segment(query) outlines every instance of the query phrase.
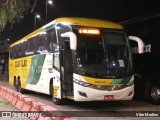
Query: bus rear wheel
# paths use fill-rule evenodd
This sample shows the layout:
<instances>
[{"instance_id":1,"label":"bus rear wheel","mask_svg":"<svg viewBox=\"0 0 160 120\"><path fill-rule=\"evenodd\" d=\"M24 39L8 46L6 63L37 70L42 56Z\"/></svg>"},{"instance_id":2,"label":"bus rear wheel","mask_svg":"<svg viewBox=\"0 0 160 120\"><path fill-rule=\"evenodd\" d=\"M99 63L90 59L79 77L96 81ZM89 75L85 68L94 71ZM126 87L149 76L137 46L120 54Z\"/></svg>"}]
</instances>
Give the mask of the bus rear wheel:
<instances>
[{"instance_id":1,"label":"bus rear wheel","mask_svg":"<svg viewBox=\"0 0 160 120\"><path fill-rule=\"evenodd\" d=\"M20 80L14 80L15 83L14 84L16 91L21 93L24 94L25 92L25 90L21 88L21 85Z\"/></svg>"},{"instance_id":2,"label":"bus rear wheel","mask_svg":"<svg viewBox=\"0 0 160 120\"><path fill-rule=\"evenodd\" d=\"M158 86L154 85L153 85L151 89L151 99L153 104L160 104L160 88Z\"/></svg>"}]
</instances>

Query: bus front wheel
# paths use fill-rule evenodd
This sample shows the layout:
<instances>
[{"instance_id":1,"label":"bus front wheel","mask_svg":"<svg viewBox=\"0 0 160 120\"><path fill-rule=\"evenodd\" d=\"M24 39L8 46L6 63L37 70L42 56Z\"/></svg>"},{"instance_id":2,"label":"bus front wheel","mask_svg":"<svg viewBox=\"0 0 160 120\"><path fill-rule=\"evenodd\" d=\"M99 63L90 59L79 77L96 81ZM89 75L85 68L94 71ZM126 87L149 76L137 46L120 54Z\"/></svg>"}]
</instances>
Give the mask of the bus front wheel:
<instances>
[{"instance_id":1,"label":"bus front wheel","mask_svg":"<svg viewBox=\"0 0 160 120\"><path fill-rule=\"evenodd\" d=\"M51 87L51 93L52 99L54 103L54 104L59 105L65 104L64 103L64 99L55 98L54 96L54 92L53 85L51 85L50 89Z\"/></svg>"},{"instance_id":2,"label":"bus front wheel","mask_svg":"<svg viewBox=\"0 0 160 120\"><path fill-rule=\"evenodd\" d=\"M155 85L153 85L151 89L151 99L154 105L155 104L160 104L160 87L159 87Z\"/></svg>"},{"instance_id":3,"label":"bus front wheel","mask_svg":"<svg viewBox=\"0 0 160 120\"><path fill-rule=\"evenodd\" d=\"M52 97L54 104L59 105L60 105L64 104L64 100L62 99L55 98L53 95Z\"/></svg>"}]
</instances>

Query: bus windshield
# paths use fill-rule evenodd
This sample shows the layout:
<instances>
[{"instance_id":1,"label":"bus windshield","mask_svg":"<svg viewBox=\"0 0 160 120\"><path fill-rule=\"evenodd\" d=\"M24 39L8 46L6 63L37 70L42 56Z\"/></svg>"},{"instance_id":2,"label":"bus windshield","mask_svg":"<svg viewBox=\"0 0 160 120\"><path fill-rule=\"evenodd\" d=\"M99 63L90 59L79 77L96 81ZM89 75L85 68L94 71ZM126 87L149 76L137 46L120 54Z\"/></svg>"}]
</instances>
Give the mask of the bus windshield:
<instances>
[{"instance_id":1,"label":"bus windshield","mask_svg":"<svg viewBox=\"0 0 160 120\"><path fill-rule=\"evenodd\" d=\"M75 70L77 74L84 75L97 78L113 78L126 77L130 75L131 75L132 69L132 62L129 45L123 32L118 32L106 30L104 29L105 30L101 30L101 34L97 35L81 34L76 32L77 38L77 43L76 60L75 64L76 68Z\"/></svg>"}]
</instances>

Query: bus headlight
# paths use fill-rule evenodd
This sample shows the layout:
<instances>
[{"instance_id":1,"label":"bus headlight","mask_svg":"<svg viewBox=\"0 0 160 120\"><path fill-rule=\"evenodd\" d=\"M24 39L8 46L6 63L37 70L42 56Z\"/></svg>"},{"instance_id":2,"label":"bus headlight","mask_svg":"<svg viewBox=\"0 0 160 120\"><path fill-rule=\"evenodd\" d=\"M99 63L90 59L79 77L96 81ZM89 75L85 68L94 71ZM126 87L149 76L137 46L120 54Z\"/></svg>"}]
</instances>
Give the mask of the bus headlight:
<instances>
[{"instance_id":1,"label":"bus headlight","mask_svg":"<svg viewBox=\"0 0 160 120\"><path fill-rule=\"evenodd\" d=\"M92 85L91 88L99 90L102 90L107 91L105 90L109 91L113 91L123 89L127 87L127 85L114 85L102 86Z\"/></svg>"},{"instance_id":2,"label":"bus headlight","mask_svg":"<svg viewBox=\"0 0 160 120\"><path fill-rule=\"evenodd\" d=\"M91 85L91 84L88 83L80 80L74 79L74 82L85 87L87 87Z\"/></svg>"},{"instance_id":3,"label":"bus headlight","mask_svg":"<svg viewBox=\"0 0 160 120\"><path fill-rule=\"evenodd\" d=\"M112 86L106 86L106 90L109 91L111 91L123 89L124 86L120 85L116 85Z\"/></svg>"}]
</instances>

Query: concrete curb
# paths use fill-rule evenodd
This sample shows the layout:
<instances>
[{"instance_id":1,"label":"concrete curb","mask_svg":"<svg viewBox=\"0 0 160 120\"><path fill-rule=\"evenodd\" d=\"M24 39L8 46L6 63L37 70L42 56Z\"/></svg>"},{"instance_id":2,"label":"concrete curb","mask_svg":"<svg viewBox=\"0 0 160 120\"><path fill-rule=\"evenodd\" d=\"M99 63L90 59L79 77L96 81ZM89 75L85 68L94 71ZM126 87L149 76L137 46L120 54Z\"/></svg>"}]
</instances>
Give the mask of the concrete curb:
<instances>
[{"instance_id":1,"label":"concrete curb","mask_svg":"<svg viewBox=\"0 0 160 120\"><path fill-rule=\"evenodd\" d=\"M25 95L22 95L22 94L8 88L4 87L1 87L0 85L0 97L1 97L12 104L15 108L22 112L34 113L33 112L39 113L43 116L29 116L28 118L31 120L75 120L71 118L65 115L64 115L58 110L50 106L37 101Z\"/></svg>"}]
</instances>

